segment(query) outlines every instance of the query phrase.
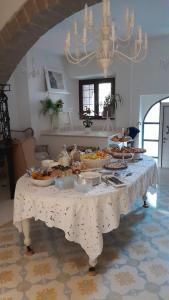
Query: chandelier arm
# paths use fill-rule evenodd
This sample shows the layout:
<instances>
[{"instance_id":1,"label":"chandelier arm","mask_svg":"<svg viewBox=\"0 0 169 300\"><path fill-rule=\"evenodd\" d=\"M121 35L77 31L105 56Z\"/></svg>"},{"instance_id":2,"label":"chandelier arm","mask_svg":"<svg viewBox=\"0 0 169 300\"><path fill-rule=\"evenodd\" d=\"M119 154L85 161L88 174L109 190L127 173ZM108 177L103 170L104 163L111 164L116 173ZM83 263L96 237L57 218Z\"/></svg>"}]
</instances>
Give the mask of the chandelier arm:
<instances>
[{"instance_id":1,"label":"chandelier arm","mask_svg":"<svg viewBox=\"0 0 169 300\"><path fill-rule=\"evenodd\" d=\"M86 45L85 43L83 48L84 50L85 55L86 53L86 56L88 56L87 47L86 49Z\"/></svg>"},{"instance_id":2,"label":"chandelier arm","mask_svg":"<svg viewBox=\"0 0 169 300\"><path fill-rule=\"evenodd\" d=\"M70 63L71 62L75 64L81 63L82 62L88 59L91 59L89 58L95 55L95 52L94 51L90 53L89 54L84 56L80 58L75 58L75 57L71 55L70 51L65 51L66 56Z\"/></svg>"},{"instance_id":3,"label":"chandelier arm","mask_svg":"<svg viewBox=\"0 0 169 300\"><path fill-rule=\"evenodd\" d=\"M129 60L129 61L136 62L140 62L145 59L147 52L146 54L146 50L143 56L139 59L139 56L141 52L141 46L140 48L136 55L132 57L129 56L125 54L124 53L117 50L113 51L120 56L121 56Z\"/></svg>"},{"instance_id":4,"label":"chandelier arm","mask_svg":"<svg viewBox=\"0 0 169 300\"><path fill-rule=\"evenodd\" d=\"M122 55L124 54L122 53L116 53L119 55L119 59L121 59L120 55L121 56L123 56L128 59L128 60L132 62L137 63L144 61L145 57L146 57L146 53L143 55L145 56L143 56L139 59L134 59L127 56Z\"/></svg>"},{"instance_id":5,"label":"chandelier arm","mask_svg":"<svg viewBox=\"0 0 169 300\"><path fill-rule=\"evenodd\" d=\"M65 55L68 61L69 62L74 64L78 64L79 63L79 59L74 58L76 57L71 56L71 54L67 51L65 51Z\"/></svg>"},{"instance_id":6,"label":"chandelier arm","mask_svg":"<svg viewBox=\"0 0 169 300\"><path fill-rule=\"evenodd\" d=\"M132 35L134 31L134 28L132 28L129 33L127 37L123 39L123 38L118 37L117 40L121 41L122 42L126 42L130 40Z\"/></svg>"},{"instance_id":7,"label":"chandelier arm","mask_svg":"<svg viewBox=\"0 0 169 300\"><path fill-rule=\"evenodd\" d=\"M81 67L85 67L93 60L96 55L96 53L93 53L93 57L92 55L87 62L86 60L86 63L81 63L80 61L79 66Z\"/></svg>"}]
</instances>

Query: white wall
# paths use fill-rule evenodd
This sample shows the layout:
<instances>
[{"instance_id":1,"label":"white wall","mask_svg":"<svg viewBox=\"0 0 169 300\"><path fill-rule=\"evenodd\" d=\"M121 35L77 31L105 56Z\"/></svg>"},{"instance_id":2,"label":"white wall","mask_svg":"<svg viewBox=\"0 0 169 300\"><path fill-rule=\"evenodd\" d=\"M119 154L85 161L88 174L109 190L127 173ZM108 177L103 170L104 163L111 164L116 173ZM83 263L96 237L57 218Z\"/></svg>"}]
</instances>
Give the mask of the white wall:
<instances>
[{"instance_id":1,"label":"white wall","mask_svg":"<svg viewBox=\"0 0 169 300\"><path fill-rule=\"evenodd\" d=\"M129 126L130 120L129 121L130 107L130 64L128 63L117 62L115 61L112 65L110 69L110 76L112 76L116 78L116 93L120 93L123 97L124 101L123 105L119 105L117 109L116 116L116 127L125 127ZM103 75L96 61L94 61L85 67L81 67L69 64L70 63L65 62L65 66L66 72L69 76L76 79L80 78L81 79L101 77L103 77ZM79 100L77 92L78 88L78 81L77 79L76 85L76 89L74 97L76 100L76 104L75 109L77 114L78 114L79 108ZM105 121L101 120L94 120L93 128L94 127L103 128L104 124Z\"/></svg>"},{"instance_id":2,"label":"white wall","mask_svg":"<svg viewBox=\"0 0 169 300\"><path fill-rule=\"evenodd\" d=\"M154 39L150 42L147 58L142 62L138 64L132 64L132 75L131 90L132 110L131 117L133 125L137 123L139 119L139 115L140 97L142 95L160 95L169 96L169 68L163 68L160 61L160 58L168 57L169 43L169 37L160 38ZM156 96L154 96L154 103L156 100Z\"/></svg>"},{"instance_id":3,"label":"white wall","mask_svg":"<svg viewBox=\"0 0 169 300\"><path fill-rule=\"evenodd\" d=\"M10 78L8 83L11 85L11 91L7 93L8 98L9 110L11 129L15 129L19 130L20 129L22 130L31 126L30 108L29 101L28 79L27 72L27 61L25 56L18 65L14 72Z\"/></svg>"},{"instance_id":4,"label":"white wall","mask_svg":"<svg viewBox=\"0 0 169 300\"><path fill-rule=\"evenodd\" d=\"M19 9L26 1L27 0L0 0L0 31L4 26L10 19Z\"/></svg>"},{"instance_id":5,"label":"white wall","mask_svg":"<svg viewBox=\"0 0 169 300\"><path fill-rule=\"evenodd\" d=\"M41 130L49 129L50 125L48 117L39 116L40 104L40 100L45 98L47 94L45 86L44 67L59 70L64 72L66 89L71 93L69 95L63 94L51 94L50 97L54 100L62 98L64 102L64 110L74 109L74 114L73 118L76 126L82 126L82 121L78 118L79 109L78 86L78 78L101 76L100 69L94 61L85 68L76 67L67 63L63 58L49 51L40 49L37 43L28 53L27 55L18 66L11 78L11 82L14 87L9 102L9 106L12 128L18 127L25 128L29 125L33 127L37 136L39 136ZM142 107L142 114L146 112L150 105L156 101L157 97L162 96L169 97L169 67L163 68L160 63L160 58L164 58L168 56L169 42L169 38L158 38L149 42L149 50L146 60L138 64L131 64L124 62L114 62L111 67L110 73L116 77L116 92L121 94L125 99L124 104L118 107L116 122L116 127L122 127L135 126L139 120L140 101L145 94ZM94 127L102 129L104 121L94 121Z\"/></svg>"},{"instance_id":6,"label":"white wall","mask_svg":"<svg viewBox=\"0 0 169 300\"><path fill-rule=\"evenodd\" d=\"M39 114L41 106L39 101L44 99L48 96L54 101L59 100L57 99L62 99L64 103L64 110L67 111L71 108L74 109L75 104L76 106L75 100L77 97L76 92L76 86L75 84L76 80L70 79L67 73L64 69L64 65L62 61L62 57L49 52L45 50L40 50L34 46L27 54L28 76L29 98L30 111L31 121L31 125L35 131L35 135L38 137L41 131L46 129L50 129L50 119L48 116L44 116ZM52 93L48 93L46 87L45 76L44 71L45 67L47 69L51 69L63 72L65 79L65 89L69 91L71 94Z\"/></svg>"}]
</instances>

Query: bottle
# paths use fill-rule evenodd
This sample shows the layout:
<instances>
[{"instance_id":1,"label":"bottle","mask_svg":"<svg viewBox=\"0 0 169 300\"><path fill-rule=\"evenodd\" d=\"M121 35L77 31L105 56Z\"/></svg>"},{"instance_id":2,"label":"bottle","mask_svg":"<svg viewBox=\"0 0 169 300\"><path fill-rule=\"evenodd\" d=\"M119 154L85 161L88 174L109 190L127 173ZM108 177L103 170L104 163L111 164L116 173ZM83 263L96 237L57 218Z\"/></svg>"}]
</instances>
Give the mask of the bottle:
<instances>
[{"instance_id":1,"label":"bottle","mask_svg":"<svg viewBox=\"0 0 169 300\"><path fill-rule=\"evenodd\" d=\"M70 164L70 157L67 151L66 146L65 144L63 147L63 149L59 155L59 161L58 159L59 165L65 166L63 167L68 167Z\"/></svg>"},{"instance_id":2,"label":"bottle","mask_svg":"<svg viewBox=\"0 0 169 300\"><path fill-rule=\"evenodd\" d=\"M73 162L80 161L80 152L77 148L77 146L78 145L74 144L74 147L70 154L71 162Z\"/></svg>"}]
</instances>

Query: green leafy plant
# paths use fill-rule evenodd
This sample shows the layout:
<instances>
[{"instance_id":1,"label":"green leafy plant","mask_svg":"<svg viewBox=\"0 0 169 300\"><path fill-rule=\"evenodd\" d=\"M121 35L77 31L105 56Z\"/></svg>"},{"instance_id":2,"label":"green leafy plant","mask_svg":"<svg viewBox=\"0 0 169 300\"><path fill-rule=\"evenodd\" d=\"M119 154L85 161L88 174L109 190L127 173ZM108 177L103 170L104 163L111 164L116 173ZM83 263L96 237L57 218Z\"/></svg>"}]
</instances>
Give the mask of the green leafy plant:
<instances>
[{"instance_id":1,"label":"green leafy plant","mask_svg":"<svg viewBox=\"0 0 169 300\"><path fill-rule=\"evenodd\" d=\"M122 104L124 100L122 96L119 94L111 94L106 97L105 98L105 99L103 107L103 116L107 117L106 116L108 115L108 117L112 117L115 114L118 104Z\"/></svg>"},{"instance_id":2,"label":"green leafy plant","mask_svg":"<svg viewBox=\"0 0 169 300\"><path fill-rule=\"evenodd\" d=\"M44 115L48 114L46 113L54 114L58 114L61 109L63 108L63 104L64 104L62 100L63 99L60 99L55 102L53 102L48 96L46 99L42 100L40 100L41 106L40 113Z\"/></svg>"},{"instance_id":3,"label":"green leafy plant","mask_svg":"<svg viewBox=\"0 0 169 300\"><path fill-rule=\"evenodd\" d=\"M90 128L92 126L93 122L91 120L91 115L90 117L91 112L90 107L89 109L86 105L85 108L85 109L82 114L82 118L84 119L83 124L85 128Z\"/></svg>"}]
</instances>

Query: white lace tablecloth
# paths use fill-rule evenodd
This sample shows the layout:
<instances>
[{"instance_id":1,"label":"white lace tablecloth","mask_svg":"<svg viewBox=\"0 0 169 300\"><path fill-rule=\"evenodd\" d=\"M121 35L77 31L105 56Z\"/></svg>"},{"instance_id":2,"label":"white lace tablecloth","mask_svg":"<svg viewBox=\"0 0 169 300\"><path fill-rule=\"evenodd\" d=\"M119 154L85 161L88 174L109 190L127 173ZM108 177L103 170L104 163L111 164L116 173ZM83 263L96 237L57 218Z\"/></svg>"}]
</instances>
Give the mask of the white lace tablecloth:
<instances>
[{"instance_id":1,"label":"white lace tablecloth","mask_svg":"<svg viewBox=\"0 0 169 300\"><path fill-rule=\"evenodd\" d=\"M66 239L80 244L91 260L94 260L101 254L103 246L103 238L102 234L111 231L119 226L120 218L120 214L127 214L131 209L132 202L139 197L145 194L149 186L156 185L158 178L158 174L156 164L152 158L144 156L143 160L136 163L130 163L126 172L132 172L132 176L124 178L127 184L125 187L115 188L112 186L107 186L103 183L95 187L86 194L78 192L73 189L65 190L60 191L57 187L53 185L46 187L36 187L30 182L30 178L26 175L22 176L17 182L14 201L14 223L18 230L22 231L21 221L25 219L34 217L37 220L42 220L50 227L56 227L62 229L65 233Z\"/></svg>"}]
</instances>

